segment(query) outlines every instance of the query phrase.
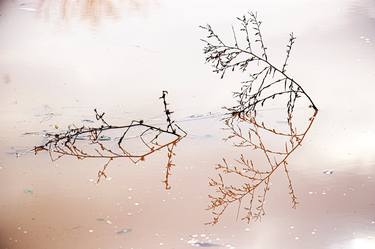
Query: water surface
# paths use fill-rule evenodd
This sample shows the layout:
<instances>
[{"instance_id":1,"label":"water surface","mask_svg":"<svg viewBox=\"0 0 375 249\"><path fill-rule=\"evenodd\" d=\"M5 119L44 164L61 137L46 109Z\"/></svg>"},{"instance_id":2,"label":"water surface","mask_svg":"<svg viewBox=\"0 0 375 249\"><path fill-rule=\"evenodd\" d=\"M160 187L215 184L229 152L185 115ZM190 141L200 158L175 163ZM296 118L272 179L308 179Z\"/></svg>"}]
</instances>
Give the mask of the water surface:
<instances>
[{"instance_id":1,"label":"water surface","mask_svg":"<svg viewBox=\"0 0 375 249\"><path fill-rule=\"evenodd\" d=\"M98 5L88 7L83 0L62 8L63 1L11 1L3 3L0 13L0 154L0 248L144 248L189 248L196 247L254 249L283 248L366 249L375 247L375 197L374 110L375 51L374 42L375 6L372 1L235 1L172 1L156 0L92 1ZM289 72L313 98L319 108L318 116L302 146L289 160L289 168L299 203L296 210L291 208L287 181L281 172L273 178L266 205L266 213L261 222L247 224L236 220L236 207L230 208L217 226L203 225L212 218L205 209L208 204L208 177L217 175L213 167L223 158L236 159L242 153L223 140L222 106L233 105L232 92L238 89L241 75L229 75L222 80L205 64L200 39L205 35L197 26L209 23L229 41L233 20L249 10L257 11L263 22L263 30L271 60L281 65L289 31L298 37L290 59ZM158 99L162 90L168 90L174 117L189 134L176 148L175 166L171 180L172 190L165 191L161 182L166 159L165 152L157 153L138 165L120 160L114 162L108 170L109 178L96 186L95 178L104 161L66 158L51 163L47 154L34 155L28 150L43 141L43 131L63 130L72 123L80 124L94 120L93 108L104 111L112 123L122 124L134 119L142 119L155 123L163 122L162 105Z\"/></svg>"}]
</instances>

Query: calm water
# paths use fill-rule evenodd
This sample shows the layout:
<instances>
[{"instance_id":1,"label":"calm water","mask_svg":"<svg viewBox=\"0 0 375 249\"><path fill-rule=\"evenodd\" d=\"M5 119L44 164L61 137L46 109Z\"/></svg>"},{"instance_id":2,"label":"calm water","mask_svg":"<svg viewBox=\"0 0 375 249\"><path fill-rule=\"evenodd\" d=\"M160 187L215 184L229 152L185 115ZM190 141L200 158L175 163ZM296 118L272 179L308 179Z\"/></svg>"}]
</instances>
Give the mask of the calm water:
<instances>
[{"instance_id":1,"label":"calm water","mask_svg":"<svg viewBox=\"0 0 375 249\"><path fill-rule=\"evenodd\" d=\"M280 248L291 249L366 249L375 248L375 130L374 98L375 88L375 3L369 0L293 1L167 1L159 0L87 1L18 0L1 3L0 18L0 248L91 248L95 249L118 248L137 249L210 247L215 248L266 249ZM289 169L299 202L297 209L291 209L287 180L281 173L274 176L266 204L266 213L261 222L244 223L236 220L236 205L226 212L219 224L212 226L203 225L212 217L205 209L208 204L208 177L216 175L214 167L222 158L235 159L242 153L223 140L222 106L233 104L232 92L239 88L240 76L230 75L222 80L205 64L200 39L205 35L197 26L209 23L229 41L233 19L249 10L257 11L263 22L263 32L271 60L281 65L289 32L293 32L298 37L290 59L289 72L313 98L319 108L319 113L301 148L294 153L289 161ZM108 171L110 178L95 185L96 174L104 162L100 160L78 160L67 157L52 163L47 154L34 155L28 151L43 140L42 131L64 130L71 123L79 124L94 118L93 108L104 111L112 123L121 124L140 118L152 123L163 123L162 106L158 98L163 90L168 90L174 117L189 134L176 148L175 166L171 180L172 190L164 191L162 183L166 152L157 153L136 166L123 159L114 161ZM279 110L275 109L263 112L271 118Z\"/></svg>"}]
</instances>

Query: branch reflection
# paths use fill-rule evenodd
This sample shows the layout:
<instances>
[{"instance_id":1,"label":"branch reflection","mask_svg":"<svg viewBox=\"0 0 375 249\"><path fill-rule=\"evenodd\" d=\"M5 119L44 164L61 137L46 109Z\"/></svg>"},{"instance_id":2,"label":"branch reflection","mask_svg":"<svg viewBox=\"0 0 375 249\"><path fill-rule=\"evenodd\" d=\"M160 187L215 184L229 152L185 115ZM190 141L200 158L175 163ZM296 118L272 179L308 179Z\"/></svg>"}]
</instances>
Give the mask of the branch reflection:
<instances>
[{"instance_id":1,"label":"branch reflection","mask_svg":"<svg viewBox=\"0 0 375 249\"><path fill-rule=\"evenodd\" d=\"M71 127L66 131L58 133L49 133L45 134L48 140L42 145L33 147L36 154L41 151L47 151L52 161L55 161L63 157L68 156L74 157L81 160L90 158L93 159L105 159L106 161L103 167L98 173L97 184L102 177L106 178L109 164L115 159L123 158L128 159L135 164L145 159L156 152L165 149L167 150L167 163L165 167L165 176L163 181L166 190L170 189L169 178L171 174L171 170L174 165L173 160L175 146L186 136L186 132L175 123L171 118L172 111L168 110L166 99L167 92L163 90L163 94L160 98L163 102L164 109L167 125L165 127L149 124L142 120L133 120L130 124L118 126L109 124L104 117L104 113L100 113L95 109L96 120L102 124L96 127L88 127L84 125L80 127Z\"/></svg>"},{"instance_id":2,"label":"branch reflection","mask_svg":"<svg viewBox=\"0 0 375 249\"><path fill-rule=\"evenodd\" d=\"M317 114L318 110L310 97L305 91L300 84L287 75L286 71L292 48L296 37L291 32L286 49L286 56L281 67L276 66L270 61L260 27L262 23L258 18L257 13L251 12L237 18L239 25L238 30L232 25L232 43L224 42L210 25L200 26L207 34L206 39L202 40L205 44L204 51L206 61L212 64L214 72L220 74L222 79L229 72L238 71L243 74L251 70L248 80L242 82L241 90L234 93L234 98L238 101L236 106L225 108L229 113L224 122L230 134L226 139L232 141L235 147L249 149L253 152L250 160L247 155L241 154L240 158L230 163L225 157L222 162L215 167L219 174L217 179L211 178L208 184L215 189L215 195L209 195L210 201L208 209L212 211L213 219L207 224L216 224L229 206L233 204L238 204L237 218L239 217L247 222L260 219L265 213L265 205L267 194L270 189L271 178L278 169L282 169L288 181L289 191L293 208L297 206L297 199L288 170L288 160L291 154L300 146L313 123ZM314 112L304 120L308 120L307 124L300 124L300 119L295 118L297 102L309 107ZM272 117L264 118L258 113L268 107L275 108L285 107L286 112L279 111ZM276 121L282 121L285 127L280 127ZM302 109L304 114L309 113L309 110Z\"/></svg>"}]
</instances>

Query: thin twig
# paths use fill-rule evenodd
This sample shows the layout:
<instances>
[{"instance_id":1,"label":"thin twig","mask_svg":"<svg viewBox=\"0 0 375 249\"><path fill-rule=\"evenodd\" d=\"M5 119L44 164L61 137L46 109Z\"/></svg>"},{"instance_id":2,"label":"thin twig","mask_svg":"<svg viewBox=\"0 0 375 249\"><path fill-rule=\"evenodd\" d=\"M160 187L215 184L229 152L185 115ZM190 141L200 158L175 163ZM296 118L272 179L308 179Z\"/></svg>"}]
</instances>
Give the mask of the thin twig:
<instances>
[{"instance_id":1,"label":"thin twig","mask_svg":"<svg viewBox=\"0 0 375 249\"><path fill-rule=\"evenodd\" d=\"M143 120L133 120L127 125L118 126L109 124L104 117L105 113L100 113L94 108L96 120L102 123L97 127L88 127L84 126L71 128L64 132L58 133L49 133L45 134L48 138L47 142L39 146L35 146L33 150L36 154L43 151L48 151L52 161L55 161L64 156L72 156L82 160L87 158L98 159L107 159L107 161L98 173L97 183L103 177L107 177L106 171L109 165L114 159L121 158L126 158L135 164L140 161L144 161L146 157L167 147L168 155L167 153L168 161L166 167L167 174L164 181L166 189L170 189L169 180L169 175L171 175L171 169L174 165L172 162L172 155L175 155L173 150L178 142L188 134L172 120L171 116L172 112L167 107L166 97L168 92L163 90L161 98L163 103L167 124L166 128L145 123ZM130 153L126 148L127 146L124 139L130 131L136 129L141 131L138 136L145 148L145 151L138 153ZM121 135L117 143L106 144L106 138L103 134L110 131L119 131ZM160 141L159 137L162 134L168 135L172 138L168 141ZM146 136L150 130L156 133L154 137L148 140Z\"/></svg>"}]
</instances>

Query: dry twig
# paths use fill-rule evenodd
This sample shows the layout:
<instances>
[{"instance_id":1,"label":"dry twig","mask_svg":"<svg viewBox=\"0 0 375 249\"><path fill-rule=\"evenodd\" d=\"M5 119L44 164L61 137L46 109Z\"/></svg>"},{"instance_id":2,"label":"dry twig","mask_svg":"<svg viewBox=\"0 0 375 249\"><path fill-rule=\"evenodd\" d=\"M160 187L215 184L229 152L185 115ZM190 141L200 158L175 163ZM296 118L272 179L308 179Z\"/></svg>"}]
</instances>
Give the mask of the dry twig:
<instances>
[{"instance_id":1,"label":"dry twig","mask_svg":"<svg viewBox=\"0 0 375 249\"><path fill-rule=\"evenodd\" d=\"M143 120L134 120L128 125L117 126L109 124L104 117L105 113L100 113L95 109L96 120L102 123L97 127L89 127L85 126L70 128L65 132L53 134L47 132L48 141L41 146L35 146L33 150L36 154L41 151L48 151L52 161L55 161L65 156L72 156L82 160L88 158L103 159L107 160L102 169L98 172L97 183L102 177L107 178L106 171L109 165L114 159L121 158L126 158L135 164L140 161L144 161L146 157L167 147L167 161L165 178L163 181L166 189L170 189L169 180L171 173L171 169L174 165L172 161L174 154L173 150L177 144L187 133L174 122L170 116L172 112L168 109L166 99L167 91L163 91L161 98L164 106L164 112L166 116L167 124L166 128L161 127L145 123ZM128 135L135 130L140 133L135 137L139 139L145 150L139 153L131 153L127 148ZM103 134L110 131L119 133L116 144L108 143L109 138ZM163 136L167 136L167 141L161 138Z\"/></svg>"}]
</instances>

